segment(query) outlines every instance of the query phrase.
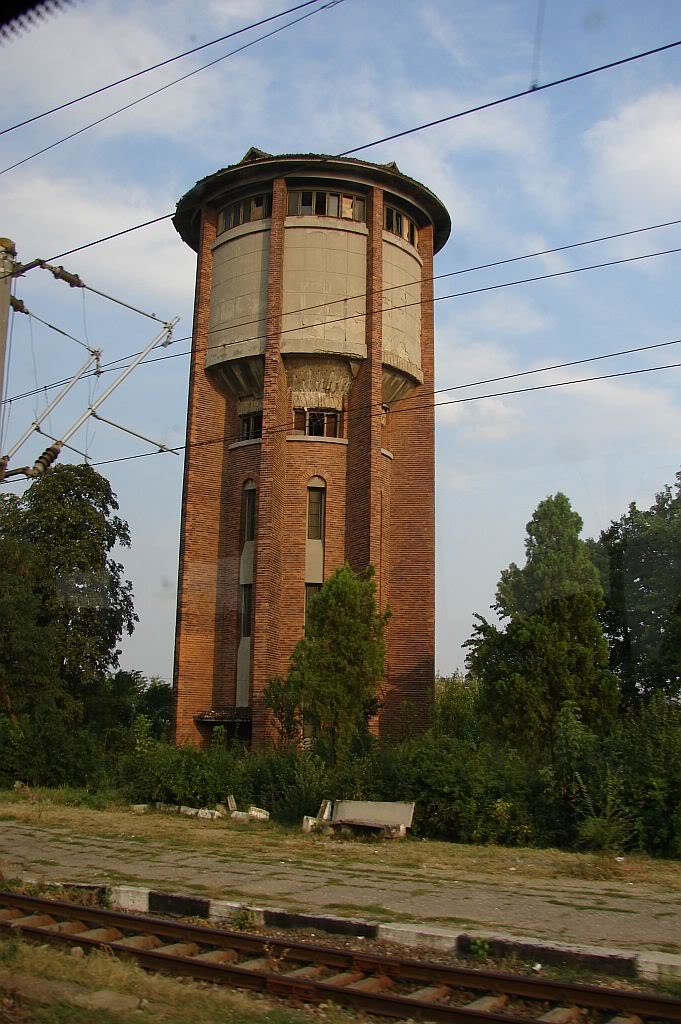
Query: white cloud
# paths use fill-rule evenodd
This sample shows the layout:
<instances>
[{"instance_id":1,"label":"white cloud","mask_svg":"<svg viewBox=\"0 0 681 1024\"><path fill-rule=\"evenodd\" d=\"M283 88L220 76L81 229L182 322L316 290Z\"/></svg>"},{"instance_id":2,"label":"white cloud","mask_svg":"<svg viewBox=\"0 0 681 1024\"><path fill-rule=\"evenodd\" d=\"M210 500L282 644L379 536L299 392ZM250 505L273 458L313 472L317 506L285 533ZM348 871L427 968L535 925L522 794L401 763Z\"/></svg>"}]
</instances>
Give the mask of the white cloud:
<instances>
[{"instance_id":1,"label":"white cloud","mask_svg":"<svg viewBox=\"0 0 681 1024\"><path fill-rule=\"evenodd\" d=\"M6 211L3 217L8 235L16 239L21 247L20 258L25 262L34 257L48 258L53 254L79 244L153 218L174 208L174 199L160 190L152 197L144 189L124 187L105 180L78 177L54 179L42 173L15 177L5 188ZM123 297L163 304L163 309L152 310L170 316L191 303L195 257L179 238L169 220L130 234L119 240L67 257L68 269L75 268L91 286Z\"/></svg>"},{"instance_id":2,"label":"white cloud","mask_svg":"<svg viewBox=\"0 0 681 1024\"><path fill-rule=\"evenodd\" d=\"M591 186L604 208L631 221L632 215L640 223L677 216L679 187L681 176L681 87L671 86L643 96L625 105L614 115L597 123L585 133L584 142L591 164Z\"/></svg>"}]
</instances>

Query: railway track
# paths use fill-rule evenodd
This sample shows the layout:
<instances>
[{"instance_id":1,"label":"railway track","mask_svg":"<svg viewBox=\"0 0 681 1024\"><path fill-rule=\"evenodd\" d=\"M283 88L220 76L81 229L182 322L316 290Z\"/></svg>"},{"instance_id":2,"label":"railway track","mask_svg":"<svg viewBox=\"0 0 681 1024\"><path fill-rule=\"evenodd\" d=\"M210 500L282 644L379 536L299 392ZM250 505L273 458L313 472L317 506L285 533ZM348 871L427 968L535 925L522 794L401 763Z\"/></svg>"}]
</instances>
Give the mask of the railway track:
<instances>
[{"instance_id":1,"label":"railway track","mask_svg":"<svg viewBox=\"0 0 681 1024\"><path fill-rule=\"evenodd\" d=\"M87 951L105 947L117 955L133 958L144 968L256 991L299 1002L333 1003L377 1015L440 1022L502 1022L506 1024L525 1024L529 1021L594 1024L657 1024L681 1021L681 1001L654 994L565 983L505 973L454 966L199 926L0 891L0 936L19 932L26 940L63 946L80 946Z\"/></svg>"}]
</instances>

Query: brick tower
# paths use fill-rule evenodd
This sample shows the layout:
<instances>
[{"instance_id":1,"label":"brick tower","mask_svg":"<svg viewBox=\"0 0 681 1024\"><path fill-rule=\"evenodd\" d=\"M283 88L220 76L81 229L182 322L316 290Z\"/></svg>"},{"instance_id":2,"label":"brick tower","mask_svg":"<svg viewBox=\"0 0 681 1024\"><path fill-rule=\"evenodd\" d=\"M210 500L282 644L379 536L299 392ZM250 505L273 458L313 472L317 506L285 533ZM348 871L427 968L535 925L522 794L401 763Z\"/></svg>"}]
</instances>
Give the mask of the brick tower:
<instances>
[{"instance_id":1,"label":"brick tower","mask_svg":"<svg viewBox=\"0 0 681 1024\"><path fill-rule=\"evenodd\" d=\"M434 548L433 255L446 243L451 227L447 211L434 194L390 164L308 154L275 156L251 148L241 161L202 180L180 200L173 224L198 255L183 494L174 676L177 742L205 743L216 723L259 746L268 734L262 692L271 676L286 674L290 653L304 632L306 604L333 570L347 561L355 570L375 566L380 604L394 611L387 632L388 654L379 723L380 732L395 729L405 708L423 722L427 717L434 679Z\"/></svg>"}]
</instances>

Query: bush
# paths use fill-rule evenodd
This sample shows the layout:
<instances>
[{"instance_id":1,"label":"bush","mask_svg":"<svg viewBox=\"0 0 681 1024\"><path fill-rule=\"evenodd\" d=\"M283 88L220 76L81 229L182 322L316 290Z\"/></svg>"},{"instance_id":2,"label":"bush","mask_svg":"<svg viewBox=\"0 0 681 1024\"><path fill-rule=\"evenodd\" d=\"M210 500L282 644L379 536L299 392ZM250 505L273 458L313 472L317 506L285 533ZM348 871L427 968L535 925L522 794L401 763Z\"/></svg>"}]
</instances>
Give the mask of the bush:
<instances>
[{"instance_id":1,"label":"bush","mask_svg":"<svg viewBox=\"0 0 681 1024\"><path fill-rule=\"evenodd\" d=\"M87 729L68 724L55 713L33 720L22 716L15 725L5 717L0 717L0 787L11 787L17 779L31 786L55 787L72 786L94 789L107 786L111 779L101 742Z\"/></svg>"}]
</instances>

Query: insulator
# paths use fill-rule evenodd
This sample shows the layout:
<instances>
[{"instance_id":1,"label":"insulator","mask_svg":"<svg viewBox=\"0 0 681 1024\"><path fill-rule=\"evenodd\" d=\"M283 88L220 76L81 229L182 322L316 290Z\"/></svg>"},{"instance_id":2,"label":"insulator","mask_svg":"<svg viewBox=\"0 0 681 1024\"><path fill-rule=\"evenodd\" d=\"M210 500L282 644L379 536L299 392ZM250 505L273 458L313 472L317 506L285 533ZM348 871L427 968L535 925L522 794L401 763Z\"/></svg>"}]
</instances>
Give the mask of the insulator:
<instances>
[{"instance_id":1,"label":"insulator","mask_svg":"<svg viewBox=\"0 0 681 1024\"><path fill-rule=\"evenodd\" d=\"M10 295L10 306L15 312L24 313L28 315L28 311L23 301L17 298L16 296Z\"/></svg>"},{"instance_id":2,"label":"insulator","mask_svg":"<svg viewBox=\"0 0 681 1024\"><path fill-rule=\"evenodd\" d=\"M3 480L5 476L9 462L9 456L5 455L7 456L0 457L0 480Z\"/></svg>"},{"instance_id":3,"label":"insulator","mask_svg":"<svg viewBox=\"0 0 681 1024\"><path fill-rule=\"evenodd\" d=\"M56 279L66 281L72 288L77 287L83 288L84 284L78 275L66 271L62 266L56 267L47 265L47 267Z\"/></svg>"},{"instance_id":4,"label":"insulator","mask_svg":"<svg viewBox=\"0 0 681 1024\"><path fill-rule=\"evenodd\" d=\"M61 445L55 444L49 447L41 454L27 474L32 477L38 477L43 475L51 465L55 462L59 455L61 450Z\"/></svg>"}]
</instances>

